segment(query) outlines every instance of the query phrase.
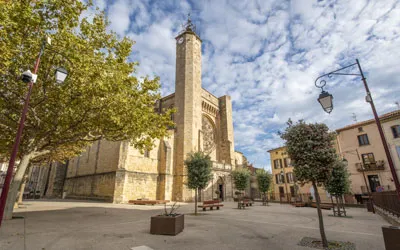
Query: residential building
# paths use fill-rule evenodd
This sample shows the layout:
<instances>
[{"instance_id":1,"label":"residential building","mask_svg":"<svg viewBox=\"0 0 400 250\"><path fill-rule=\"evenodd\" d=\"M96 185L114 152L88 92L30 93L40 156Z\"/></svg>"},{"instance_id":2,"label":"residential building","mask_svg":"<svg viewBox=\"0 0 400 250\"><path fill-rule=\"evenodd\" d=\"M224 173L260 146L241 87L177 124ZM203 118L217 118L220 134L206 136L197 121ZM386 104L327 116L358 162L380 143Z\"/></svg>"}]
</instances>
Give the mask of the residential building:
<instances>
[{"instance_id":1,"label":"residential building","mask_svg":"<svg viewBox=\"0 0 400 250\"><path fill-rule=\"evenodd\" d=\"M273 178L274 186L274 192L273 199L279 201L290 202L296 199L300 199L303 201L308 201L308 197L312 196L315 202L315 193L314 189L311 184L312 183L307 183L303 186L298 183L296 183L296 179L293 172L293 166L291 165L291 161L287 153L285 146L277 148L268 151L270 154L271 166ZM322 187L318 187L318 191L322 202L330 202L330 197L328 193Z\"/></svg>"},{"instance_id":2,"label":"residential building","mask_svg":"<svg viewBox=\"0 0 400 250\"><path fill-rule=\"evenodd\" d=\"M359 195L368 193L368 189L373 192L380 191L395 190L395 187L389 165L378 129L374 119L368 120L349 125L336 130L337 134L337 139L339 146L340 155L346 159L348 163L348 170L351 176L351 189L354 194ZM400 170L400 110L380 115L380 120L390 149L392 158L399 174Z\"/></svg>"}]
</instances>

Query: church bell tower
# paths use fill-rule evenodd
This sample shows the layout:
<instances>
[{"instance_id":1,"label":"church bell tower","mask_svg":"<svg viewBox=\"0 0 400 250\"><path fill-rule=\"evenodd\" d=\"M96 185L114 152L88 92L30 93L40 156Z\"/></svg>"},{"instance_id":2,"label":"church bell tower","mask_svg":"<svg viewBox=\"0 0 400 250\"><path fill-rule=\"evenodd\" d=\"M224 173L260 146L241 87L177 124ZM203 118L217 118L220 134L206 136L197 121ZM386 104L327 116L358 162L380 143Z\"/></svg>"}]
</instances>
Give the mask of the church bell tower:
<instances>
[{"instance_id":1,"label":"church bell tower","mask_svg":"<svg viewBox=\"0 0 400 250\"><path fill-rule=\"evenodd\" d=\"M202 124L201 95L202 91L201 80L201 40L195 31L195 27L189 16L187 22L180 33L176 38L176 59L175 106L177 112L175 115L176 130L175 134L174 171L174 181L173 200L178 200L183 201L191 199L192 195L192 191L187 189L186 184L187 182L185 178L186 172L184 162L188 153L198 151L199 134Z\"/></svg>"}]
</instances>

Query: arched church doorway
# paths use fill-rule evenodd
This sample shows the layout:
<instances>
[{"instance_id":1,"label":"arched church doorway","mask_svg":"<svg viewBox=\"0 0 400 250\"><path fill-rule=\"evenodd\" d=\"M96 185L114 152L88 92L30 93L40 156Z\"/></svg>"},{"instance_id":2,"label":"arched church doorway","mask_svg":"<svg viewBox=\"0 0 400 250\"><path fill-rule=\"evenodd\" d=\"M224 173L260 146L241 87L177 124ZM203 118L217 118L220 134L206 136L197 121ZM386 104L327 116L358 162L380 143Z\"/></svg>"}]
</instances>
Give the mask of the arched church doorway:
<instances>
[{"instance_id":1,"label":"arched church doorway","mask_svg":"<svg viewBox=\"0 0 400 250\"><path fill-rule=\"evenodd\" d=\"M222 178L223 177L219 177L217 183L217 189L219 192L219 196L218 198L222 201L224 201L225 187L224 182Z\"/></svg>"}]
</instances>

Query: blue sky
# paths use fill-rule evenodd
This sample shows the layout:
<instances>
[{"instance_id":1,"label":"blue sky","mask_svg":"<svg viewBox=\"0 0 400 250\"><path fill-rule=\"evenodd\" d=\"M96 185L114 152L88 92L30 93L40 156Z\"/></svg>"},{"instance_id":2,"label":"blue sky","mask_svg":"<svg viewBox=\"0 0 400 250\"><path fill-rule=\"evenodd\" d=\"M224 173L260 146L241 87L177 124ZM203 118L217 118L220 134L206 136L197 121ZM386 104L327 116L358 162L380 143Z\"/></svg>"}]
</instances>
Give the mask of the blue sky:
<instances>
[{"instance_id":1,"label":"blue sky","mask_svg":"<svg viewBox=\"0 0 400 250\"><path fill-rule=\"evenodd\" d=\"M313 85L318 75L355 62L358 57L366 75L379 114L397 109L395 102L400 102L400 68L398 64L400 57L400 2L395 0L379 0L319 1L315 0L269 1L265 0L255 1L212 1L202 0L196 1L94 0L95 5L106 12L111 23L110 28L122 36L128 36L136 41L131 58L139 62L138 75L160 75L163 95L174 92L175 76L175 38L189 11L203 41L202 81L203 87L218 96L227 94L232 97L235 135L235 148L243 153L258 167L270 168L270 160L267 150L284 145L276 132L284 130L286 121L290 118L295 121L301 119L311 122L324 122L333 130L354 122L351 114L355 113L358 121L372 118L370 106L364 101L365 93L360 79L342 76L332 78L325 89L334 95L334 111L329 115L323 112L317 100L320 90Z\"/></svg>"}]
</instances>

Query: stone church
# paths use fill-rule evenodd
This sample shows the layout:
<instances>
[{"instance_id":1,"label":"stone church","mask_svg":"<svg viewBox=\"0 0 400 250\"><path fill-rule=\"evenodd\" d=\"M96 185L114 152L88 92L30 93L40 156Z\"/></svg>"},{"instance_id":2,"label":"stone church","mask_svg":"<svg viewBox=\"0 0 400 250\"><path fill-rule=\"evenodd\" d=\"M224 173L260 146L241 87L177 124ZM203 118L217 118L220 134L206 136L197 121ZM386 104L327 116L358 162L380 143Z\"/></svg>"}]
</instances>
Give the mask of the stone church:
<instances>
[{"instance_id":1,"label":"stone church","mask_svg":"<svg viewBox=\"0 0 400 250\"><path fill-rule=\"evenodd\" d=\"M176 38L176 72L175 93L164 97L156 103L158 111L174 107L178 110L171 118L176 123L175 127L169 129L169 136L156 141L153 150L142 153L125 141L118 142L100 141L95 143L79 156L69 161L63 191L66 198L86 198L106 200L116 203L124 203L134 199L192 201L194 197L194 191L187 188L186 184L187 180L184 159L188 153L201 150L209 154L213 162L213 177L206 189L199 193L199 200L217 198L216 190L220 191L219 198L230 201L234 195L231 172L240 162L241 154L234 151L234 136L232 116L232 104L230 96L217 97L203 88L201 79L202 43L200 37L196 34L194 26L189 19L181 32Z\"/></svg>"}]
</instances>

